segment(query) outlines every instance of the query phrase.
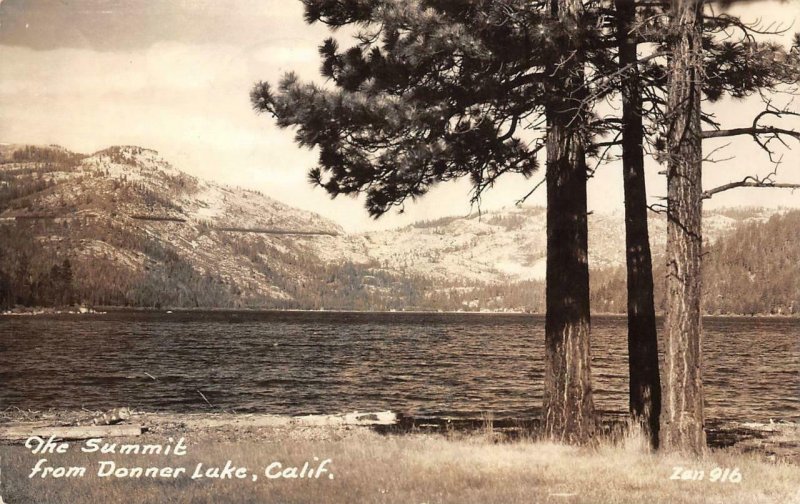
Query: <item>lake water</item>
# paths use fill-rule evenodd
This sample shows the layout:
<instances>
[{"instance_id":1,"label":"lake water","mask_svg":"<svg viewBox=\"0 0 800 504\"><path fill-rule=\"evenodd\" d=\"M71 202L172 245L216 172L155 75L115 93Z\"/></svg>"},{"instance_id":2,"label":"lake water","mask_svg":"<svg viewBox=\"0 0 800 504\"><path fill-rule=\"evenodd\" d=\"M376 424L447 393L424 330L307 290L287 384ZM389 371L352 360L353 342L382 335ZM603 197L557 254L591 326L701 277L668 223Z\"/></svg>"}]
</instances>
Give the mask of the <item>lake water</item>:
<instances>
[{"instance_id":1,"label":"lake water","mask_svg":"<svg viewBox=\"0 0 800 504\"><path fill-rule=\"evenodd\" d=\"M14 406L25 409L70 408L106 409L118 406L182 412L211 411L198 390L217 408L247 412L298 414L391 410L414 416L474 418L490 411L496 419L537 417L542 394L544 317L527 315L461 314L258 312L186 312L173 314L120 312L80 316L2 317L0 321L0 409ZM706 318L703 363L708 419L765 422L771 419L800 421L800 319L744 318ZM626 322L624 317L593 317L592 367L596 408L608 414L625 414L627 408Z\"/></svg>"}]
</instances>

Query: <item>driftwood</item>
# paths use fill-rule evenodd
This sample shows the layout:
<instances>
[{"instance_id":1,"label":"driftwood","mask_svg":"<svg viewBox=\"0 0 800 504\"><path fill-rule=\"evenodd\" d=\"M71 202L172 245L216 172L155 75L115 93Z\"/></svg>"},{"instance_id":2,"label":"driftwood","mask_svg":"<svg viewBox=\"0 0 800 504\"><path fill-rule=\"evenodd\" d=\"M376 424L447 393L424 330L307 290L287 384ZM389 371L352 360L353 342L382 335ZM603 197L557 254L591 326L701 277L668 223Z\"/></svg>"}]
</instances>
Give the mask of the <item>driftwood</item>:
<instances>
[{"instance_id":1,"label":"driftwood","mask_svg":"<svg viewBox=\"0 0 800 504\"><path fill-rule=\"evenodd\" d=\"M113 425L118 424L127 420L131 417L131 411L127 408L117 408L94 417L91 422L92 425Z\"/></svg>"},{"instance_id":2,"label":"driftwood","mask_svg":"<svg viewBox=\"0 0 800 504\"><path fill-rule=\"evenodd\" d=\"M328 425L332 426L337 425L365 426L376 425L394 425L397 421L397 416L394 412L388 411L383 412L365 413L353 412L340 415L309 415L305 416L291 417L291 422L298 425L319 426Z\"/></svg>"},{"instance_id":3,"label":"driftwood","mask_svg":"<svg viewBox=\"0 0 800 504\"><path fill-rule=\"evenodd\" d=\"M355 412L345 414L293 416L262 414L190 414L161 416L159 421L163 423L170 417L174 423L180 423L183 428L190 430L198 430L236 428L280 428L303 427L366 427L394 425L398 423L398 417L396 413L389 411L365 413Z\"/></svg>"},{"instance_id":4,"label":"driftwood","mask_svg":"<svg viewBox=\"0 0 800 504\"><path fill-rule=\"evenodd\" d=\"M113 437L130 437L142 435L143 427L138 425L114 425L92 426L48 426L19 424L14 426L0 427L0 439L7 440L20 440L35 437L48 438L52 436L59 439L72 440Z\"/></svg>"}]
</instances>

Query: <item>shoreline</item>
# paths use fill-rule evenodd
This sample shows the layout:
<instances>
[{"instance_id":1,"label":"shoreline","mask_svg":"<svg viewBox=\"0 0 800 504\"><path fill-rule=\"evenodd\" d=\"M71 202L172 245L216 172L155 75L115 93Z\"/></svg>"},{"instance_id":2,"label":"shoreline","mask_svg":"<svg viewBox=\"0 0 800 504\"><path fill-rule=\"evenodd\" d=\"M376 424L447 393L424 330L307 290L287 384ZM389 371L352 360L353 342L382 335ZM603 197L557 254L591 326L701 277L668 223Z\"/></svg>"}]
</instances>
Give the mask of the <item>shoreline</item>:
<instances>
[{"instance_id":1,"label":"shoreline","mask_svg":"<svg viewBox=\"0 0 800 504\"><path fill-rule=\"evenodd\" d=\"M495 442L514 442L527 439L540 440L538 419L528 418L495 419L490 416L469 419L422 417L412 417L390 411L295 415L285 415L262 413L206 412L183 413L133 410L118 408L108 411L54 409L42 411L24 410L13 407L0 411L0 445L15 444L21 440L7 437L9 431L40 430L89 426L101 426L94 419L107 417L113 412L124 411L123 418L113 424L121 426L141 425L143 438L176 435L190 435L200 439L221 441L263 440L290 432L298 438L308 435L315 439L361 432L369 432L384 436L414 437L420 435L465 438L480 436L490 432ZM793 421L763 422L707 420L705 426L709 449L737 453L747 453L769 460L782 460L800 465L800 422ZM614 442L626 436L629 429L627 417L623 416L599 416L597 440Z\"/></svg>"},{"instance_id":2,"label":"shoreline","mask_svg":"<svg viewBox=\"0 0 800 504\"><path fill-rule=\"evenodd\" d=\"M377 315L449 315L531 317L544 317L545 313L535 312L513 311L448 311L426 310L358 310L314 309L269 308L182 307L162 308L120 306L104 306L86 307L23 307L0 311L0 316L37 316L60 315L102 315L113 313L181 314L190 313L272 314L291 313ZM754 319L758 318L782 320L800 319L800 314L712 314L704 313L703 318L715 319L738 318ZM623 318L628 316L624 313L604 312L593 312L590 316L601 318ZM657 313L656 318L662 318L665 314Z\"/></svg>"}]
</instances>

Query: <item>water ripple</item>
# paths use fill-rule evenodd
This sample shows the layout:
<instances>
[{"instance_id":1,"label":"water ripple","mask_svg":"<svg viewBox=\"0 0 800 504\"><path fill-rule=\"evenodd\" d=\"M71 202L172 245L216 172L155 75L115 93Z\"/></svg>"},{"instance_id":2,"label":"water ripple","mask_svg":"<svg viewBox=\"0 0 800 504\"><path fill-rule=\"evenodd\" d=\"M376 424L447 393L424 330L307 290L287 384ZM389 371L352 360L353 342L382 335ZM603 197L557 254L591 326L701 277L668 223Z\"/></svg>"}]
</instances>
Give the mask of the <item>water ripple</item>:
<instances>
[{"instance_id":1,"label":"water ripple","mask_svg":"<svg viewBox=\"0 0 800 504\"><path fill-rule=\"evenodd\" d=\"M278 414L297 414L389 409L414 415L476 417L491 411L496 418L535 416L541 402L543 367L543 317L503 315L316 313L288 312L182 312L169 315L154 313L114 313L93 317L30 317L0 320L0 408L105 408L122 405L148 409L190 412L210 409L197 391L201 391L215 407ZM706 320L703 346L707 417L716 419L764 421L771 419L800 420L800 319L712 318ZM623 414L628 408L626 332L625 317L593 317L592 368L597 410Z\"/></svg>"}]
</instances>

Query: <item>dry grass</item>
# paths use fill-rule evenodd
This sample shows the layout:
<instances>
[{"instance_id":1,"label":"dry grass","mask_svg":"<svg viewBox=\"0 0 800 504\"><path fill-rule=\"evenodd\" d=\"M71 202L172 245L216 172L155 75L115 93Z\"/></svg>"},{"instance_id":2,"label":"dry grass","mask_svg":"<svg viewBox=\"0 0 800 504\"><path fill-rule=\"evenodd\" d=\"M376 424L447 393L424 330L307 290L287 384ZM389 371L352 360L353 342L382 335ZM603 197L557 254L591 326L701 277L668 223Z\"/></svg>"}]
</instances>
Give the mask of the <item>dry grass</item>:
<instances>
[{"instance_id":1,"label":"dry grass","mask_svg":"<svg viewBox=\"0 0 800 504\"><path fill-rule=\"evenodd\" d=\"M189 454L185 457L131 456L100 456L80 453L74 445L66 455L46 455L55 465L87 465L87 475L79 480L27 479L27 475L40 457L19 446L1 446L2 487L0 493L8 504L125 503L304 503L316 502L379 503L648 503L800 504L800 467L784 462L767 462L755 456L715 450L702 459L648 453L639 437L632 434L588 449L530 440L498 444L489 418L485 435L462 437L417 434L385 437L366 430L356 430L346 435L322 436L318 440L296 439L288 432L259 441L219 442L212 439L188 440ZM109 458L128 465L163 465L186 466L190 474L197 462L222 465L229 459L259 475L258 481L193 481L187 477L177 480L102 480L96 477L96 461ZM264 468L273 461L299 465L316 457L333 459L331 469L336 478L270 480L263 476ZM741 483L717 483L707 480L713 467L738 468L742 475ZM670 481L675 466L706 471L704 481ZM165 441L160 437L145 440L149 443Z\"/></svg>"}]
</instances>

